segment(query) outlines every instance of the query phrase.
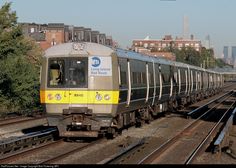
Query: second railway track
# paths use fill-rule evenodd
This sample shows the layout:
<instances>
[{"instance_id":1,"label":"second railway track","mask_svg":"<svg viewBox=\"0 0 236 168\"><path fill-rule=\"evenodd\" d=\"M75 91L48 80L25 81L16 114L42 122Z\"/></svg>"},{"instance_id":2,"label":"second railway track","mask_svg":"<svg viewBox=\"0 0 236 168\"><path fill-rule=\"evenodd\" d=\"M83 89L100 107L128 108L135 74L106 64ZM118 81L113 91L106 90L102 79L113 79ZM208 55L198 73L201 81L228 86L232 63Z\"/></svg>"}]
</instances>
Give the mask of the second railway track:
<instances>
[{"instance_id":1,"label":"second railway track","mask_svg":"<svg viewBox=\"0 0 236 168\"><path fill-rule=\"evenodd\" d=\"M209 146L210 141L214 138L222 125L223 121L225 122L226 118L225 117L230 114L227 112L232 112L235 105L235 92L226 97L216 105L209 109L203 114L198 118L192 122L182 131L178 133L161 146L155 150L142 160L138 164L161 164L165 163L180 164L187 164L191 163L194 158L200 153L198 152L205 149L208 144Z\"/></svg>"}]
</instances>

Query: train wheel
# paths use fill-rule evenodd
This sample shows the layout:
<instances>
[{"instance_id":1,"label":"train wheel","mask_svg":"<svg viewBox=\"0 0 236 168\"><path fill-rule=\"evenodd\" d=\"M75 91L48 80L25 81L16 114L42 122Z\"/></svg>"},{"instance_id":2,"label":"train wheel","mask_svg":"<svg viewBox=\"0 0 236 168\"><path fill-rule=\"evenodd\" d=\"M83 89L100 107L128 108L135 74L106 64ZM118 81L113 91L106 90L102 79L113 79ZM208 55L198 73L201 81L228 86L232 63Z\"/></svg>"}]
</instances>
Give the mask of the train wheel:
<instances>
[{"instance_id":1,"label":"train wheel","mask_svg":"<svg viewBox=\"0 0 236 168\"><path fill-rule=\"evenodd\" d=\"M116 128L109 127L107 131L106 137L108 138L106 139L113 139L118 136L118 132Z\"/></svg>"},{"instance_id":2,"label":"train wheel","mask_svg":"<svg viewBox=\"0 0 236 168\"><path fill-rule=\"evenodd\" d=\"M137 118L136 119L135 126L136 128L140 128L142 126L142 122L141 119Z\"/></svg>"}]
</instances>

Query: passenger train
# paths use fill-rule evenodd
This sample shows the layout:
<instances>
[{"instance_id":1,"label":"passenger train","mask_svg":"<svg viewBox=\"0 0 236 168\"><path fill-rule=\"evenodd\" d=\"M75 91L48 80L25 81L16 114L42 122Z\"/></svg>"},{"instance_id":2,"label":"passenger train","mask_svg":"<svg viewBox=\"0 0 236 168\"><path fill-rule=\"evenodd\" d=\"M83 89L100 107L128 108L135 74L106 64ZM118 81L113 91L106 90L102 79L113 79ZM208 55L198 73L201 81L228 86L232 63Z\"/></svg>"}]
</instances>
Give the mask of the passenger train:
<instances>
[{"instance_id":1,"label":"passenger train","mask_svg":"<svg viewBox=\"0 0 236 168\"><path fill-rule=\"evenodd\" d=\"M40 99L45 108L48 118L49 125L58 127L60 137L97 137L100 135L114 136L117 132L121 132L123 128L132 125L140 126L143 121L149 122L150 119L165 111L178 109L188 104L212 95L219 91L224 82L223 75L217 72L211 71L198 67L178 62L171 61L126 50L109 47L95 43L80 42L76 43L67 43L54 46L45 51L41 72Z\"/></svg>"}]
</instances>

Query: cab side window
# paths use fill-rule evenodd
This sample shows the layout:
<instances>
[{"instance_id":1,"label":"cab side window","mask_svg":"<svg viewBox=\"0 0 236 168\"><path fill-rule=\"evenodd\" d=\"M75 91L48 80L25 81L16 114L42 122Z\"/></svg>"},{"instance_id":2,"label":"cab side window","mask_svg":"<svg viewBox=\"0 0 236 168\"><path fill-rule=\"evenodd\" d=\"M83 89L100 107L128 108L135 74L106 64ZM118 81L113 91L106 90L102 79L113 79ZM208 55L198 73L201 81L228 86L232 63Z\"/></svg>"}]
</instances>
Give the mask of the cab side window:
<instances>
[{"instance_id":1,"label":"cab side window","mask_svg":"<svg viewBox=\"0 0 236 168\"><path fill-rule=\"evenodd\" d=\"M65 68L64 67L65 65L64 60L50 60L49 63L49 72L47 73L49 73L48 77L49 75L49 80L47 81L49 81L48 85L52 87L55 86L63 86L65 83L65 78L64 74L65 76L64 70Z\"/></svg>"}]
</instances>

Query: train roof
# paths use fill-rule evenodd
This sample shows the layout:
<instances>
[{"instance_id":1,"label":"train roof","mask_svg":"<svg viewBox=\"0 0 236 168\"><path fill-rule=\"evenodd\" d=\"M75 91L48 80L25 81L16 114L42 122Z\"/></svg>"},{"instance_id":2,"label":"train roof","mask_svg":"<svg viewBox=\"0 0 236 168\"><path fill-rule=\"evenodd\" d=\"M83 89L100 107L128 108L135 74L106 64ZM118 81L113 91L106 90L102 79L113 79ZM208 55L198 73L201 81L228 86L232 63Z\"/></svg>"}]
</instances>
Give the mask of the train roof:
<instances>
[{"instance_id":1,"label":"train roof","mask_svg":"<svg viewBox=\"0 0 236 168\"><path fill-rule=\"evenodd\" d=\"M119 57L131 59L137 59L142 61L151 62L162 64L172 65L175 66L188 68L194 69L211 72L212 73L216 73L215 71L207 70L203 68L191 65L184 63L172 61L161 58L156 57L143 54L128 50L126 50L118 48L115 49L111 47L102 45L97 43L83 42L75 42L77 43L72 42L70 43L65 43L53 46L45 51L44 57L53 57L62 56L66 57L80 55L91 55L110 56L113 52L114 54L115 51L118 56Z\"/></svg>"},{"instance_id":2,"label":"train roof","mask_svg":"<svg viewBox=\"0 0 236 168\"><path fill-rule=\"evenodd\" d=\"M88 55L93 55L110 56L114 51L112 49L103 45L95 43L84 42L82 43L65 43L53 46L45 51L45 57L62 56L60 55L66 56L79 55L83 54Z\"/></svg>"},{"instance_id":3,"label":"train roof","mask_svg":"<svg viewBox=\"0 0 236 168\"><path fill-rule=\"evenodd\" d=\"M128 50L121 49L117 48L116 51L116 52L119 57L131 59L137 59L142 61L146 61L150 62L150 60L156 63L166 64L170 64L172 65L175 63L172 61L156 57L143 54Z\"/></svg>"},{"instance_id":4,"label":"train roof","mask_svg":"<svg viewBox=\"0 0 236 168\"><path fill-rule=\"evenodd\" d=\"M207 71L203 68L195 66L180 62L173 61L161 58L156 57L143 54L132 51L121 49L116 49L116 52L119 57L127 58L132 59L138 59L144 61L149 61L150 63L150 60L156 63L171 65L173 65L175 66L188 68L189 66L189 68L198 70Z\"/></svg>"}]
</instances>

